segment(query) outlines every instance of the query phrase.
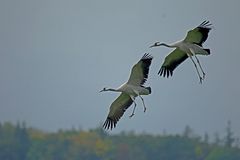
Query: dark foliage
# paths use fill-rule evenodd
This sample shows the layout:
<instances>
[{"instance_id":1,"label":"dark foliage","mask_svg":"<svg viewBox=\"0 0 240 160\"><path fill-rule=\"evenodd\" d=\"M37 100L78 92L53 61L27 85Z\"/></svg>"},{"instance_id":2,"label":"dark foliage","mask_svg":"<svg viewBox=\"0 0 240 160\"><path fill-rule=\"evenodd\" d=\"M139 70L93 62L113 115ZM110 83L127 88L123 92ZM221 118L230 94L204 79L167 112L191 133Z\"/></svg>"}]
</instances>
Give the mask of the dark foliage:
<instances>
[{"instance_id":1,"label":"dark foliage","mask_svg":"<svg viewBox=\"0 0 240 160\"><path fill-rule=\"evenodd\" d=\"M127 133L123 132L115 135L108 135L101 127L87 131L73 129L71 130L60 130L55 133L48 133L32 128L28 128L23 124L14 125L10 123L0 124L0 159L5 160L67 160L65 159L74 160L82 159L87 160L107 160L112 159L116 160L129 159L147 160L148 159L160 160L164 159L171 160L218 160L224 159L233 160L240 160L240 150L231 137L231 145L216 143L209 144L207 133L205 135L203 139L193 133L192 129L188 125L185 129L182 135L166 135L136 134L132 132ZM227 135L231 132L228 124ZM226 139L219 139L220 142Z\"/></svg>"}]
</instances>

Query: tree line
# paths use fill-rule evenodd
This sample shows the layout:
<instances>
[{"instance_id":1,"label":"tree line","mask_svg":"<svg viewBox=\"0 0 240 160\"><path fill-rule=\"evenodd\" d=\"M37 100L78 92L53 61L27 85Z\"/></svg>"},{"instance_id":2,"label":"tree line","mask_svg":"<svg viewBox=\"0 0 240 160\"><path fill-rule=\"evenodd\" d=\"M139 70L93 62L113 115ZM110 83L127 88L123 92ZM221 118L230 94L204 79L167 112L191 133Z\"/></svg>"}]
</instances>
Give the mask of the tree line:
<instances>
[{"instance_id":1,"label":"tree line","mask_svg":"<svg viewBox=\"0 0 240 160\"><path fill-rule=\"evenodd\" d=\"M138 134L131 132L120 132L122 133L112 135L107 133L100 127L94 129L88 130L77 129L73 128L69 130L60 130L56 132L46 132L30 127L26 127L26 123L21 123L13 124L9 122L0 123L0 159L3 160L77 160L81 159L86 160L116 160L131 159L146 160L150 159L157 160L206 160L240 160L240 153L239 140L235 137L231 127L231 122L228 122L225 132L225 136L222 138L217 134L212 142L209 142L209 137L207 133L202 137L195 134L190 126L186 126L182 134L173 135L164 133L165 134L153 135L144 133Z\"/></svg>"}]
</instances>

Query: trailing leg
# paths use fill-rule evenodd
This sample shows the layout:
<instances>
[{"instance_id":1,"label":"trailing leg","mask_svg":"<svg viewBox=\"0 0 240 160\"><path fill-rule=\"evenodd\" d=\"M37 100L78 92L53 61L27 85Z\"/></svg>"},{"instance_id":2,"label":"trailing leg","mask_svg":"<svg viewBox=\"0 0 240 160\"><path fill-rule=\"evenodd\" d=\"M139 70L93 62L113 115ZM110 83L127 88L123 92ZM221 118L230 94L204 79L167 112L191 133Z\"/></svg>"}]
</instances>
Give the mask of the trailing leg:
<instances>
[{"instance_id":1,"label":"trailing leg","mask_svg":"<svg viewBox=\"0 0 240 160\"><path fill-rule=\"evenodd\" d=\"M145 113L146 111L146 107L144 102L144 98L143 100L142 96L139 95L140 99L141 98L143 104L144 110Z\"/></svg>"},{"instance_id":2,"label":"trailing leg","mask_svg":"<svg viewBox=\"0 0 240 160\"><path fill-rule=\"evenodd\" d=\"M200 80L201 85L203 80L203 79L200 75L199 71L195 62L191 56L189 56L193 63L195 67Z\"/></svg>"},{"instance_id":3,"label":"trailing leg","mask_svg":"<svg viewBox=\"0 0 240 160\"><path fill-rule=\"evenodd\" d=\"M135 101L135 97L134 96L130 96L133 101L134 105L134 107L131 115L129 116L130 118L134 116L135 112L136 106L137 105Z\"/></svg>"},{"instance_id":4,"label":"trailing leg","mask_svg":"<svg viewBox=\"0 0 240 160\"><path fill-rule=\"evenodd\" d=\"M205 73L202 68L199 60L195 54L194 56L196 59L199 66L201 70L203 75L203 80L205 77Z\"/></svg>"}]
</instances>

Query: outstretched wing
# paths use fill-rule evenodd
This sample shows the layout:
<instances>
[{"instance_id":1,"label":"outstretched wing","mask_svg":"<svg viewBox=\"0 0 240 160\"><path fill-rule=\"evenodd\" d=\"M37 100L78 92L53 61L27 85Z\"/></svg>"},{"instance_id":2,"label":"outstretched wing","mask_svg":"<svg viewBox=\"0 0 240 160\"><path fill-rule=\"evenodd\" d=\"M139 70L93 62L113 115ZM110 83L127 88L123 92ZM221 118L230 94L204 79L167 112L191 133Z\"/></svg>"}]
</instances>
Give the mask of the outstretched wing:
<instances>
[{"instance_id":1,"label":"outstretched wing","mask_svg":"<svg viewBox=\"0 0 240 160\"><path fill-rule=\"evenodd\" d=\"M211 29L210 26L212 25L208 22L210 21L205 21L203 22L197 27L192 30L188 31L186 38L185 37L184 41L194 43L199 45L202 46L202 45L206 40L208 38L208 34Z\"/></svg>"},{"instance_id":2,"label":"outstretched wing","mask_svg":"<svg viewBox=\"0 0 240 160\"><path fill-rule=\"evenodd\" d=\"M134 65L131 71L130 77L127 83L129 84L136 85L143 85L146 81L148 77L149 69L149 68L151 64L151 62L153 58L150 54L146 53L144 55L138 63Z\"/></svg>"},{"instance_id":3,"label":"outstretched wing","mask_svg":"<svg viewBox=\"0 0 240 160\"><path fill-rule=\"evenodd\" d=\"M160 69L158 73L159 75L165 77L165 76L167 77L172 76L173 72L174 69L186 59L188 58L187 54L184 52L178 49L176 49L168 55L165 59L163 64Z\"/></svg>"},{"instance_id":4,"label":"outstretched wing","mask_svg":"<svg viewBox=\"0 0 240 160\"><path fill-rule=\"evenodd\" d=\"M108 129L110 129L115 128L117 123L127 109L133 102L131 98L128 94L122 93L121 93L119 97L111 104L109 113L106 120L103 125L103 128Z\"/></svg>"}]
</instances>

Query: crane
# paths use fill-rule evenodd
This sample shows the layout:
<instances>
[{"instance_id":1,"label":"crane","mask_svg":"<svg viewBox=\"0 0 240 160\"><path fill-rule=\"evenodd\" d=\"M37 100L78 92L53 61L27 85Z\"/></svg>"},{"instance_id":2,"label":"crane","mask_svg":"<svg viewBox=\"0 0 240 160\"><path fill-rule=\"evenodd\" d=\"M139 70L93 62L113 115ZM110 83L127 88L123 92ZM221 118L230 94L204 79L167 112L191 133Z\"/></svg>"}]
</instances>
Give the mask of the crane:
<instances>
[{"instance_id":1,"label":"crane","mask_svg":"<svg viewBox=\"0 0 240 160\"><path fill-rule=\"evenodd\" d=\"M171 48L176 48L167 56L166 56L164 61L158 73L160 76L167 77L172 76L173 72L174 69L185 60L189 57L193 63L196 70L201 84L205 77L205 73L203 70L199 60L196 55L210 55L210 49L206 49L202 47L202 45L206 40L208 38L208 34L211 29L209 21L203 21L200 25L193 29L187 32L186 38L182 40L174 43L173 44L169 44L157 42L153 44L150 48L159 46L163 46ZM191 56L195 57L195 58L202 73L202 76L200 75L199 70L196 63Z\"/></svg>"},{"instance_id":2,"label":"crane","mask_svg":"<svg viewBox=\"0 0 240 160\"><path fill-rule=\"evenodd\" d=\"M140 97L142 101L144 109L144 113L146 111L146 107L144 101L144 100L141 95L147 95L151 94L151 89L152 88L143 86L146 81L148 77L149 69L151 62L153 58L150 54L146 53L145 53L141 59L132 67L131 73L128 81L116 89L104 87L100 92L106 91L121 92L121 93L115 101L111 104L109 112L106 120L103 125L103 128L107 129L111 129L111 130L116 127L116 125L119 120L123 115L126 110L130 107L132 103L134 103L134 107L131 115L129 116L131 117L134 115L136 106L135 97Z\"/></svg>"}]
</instances>

